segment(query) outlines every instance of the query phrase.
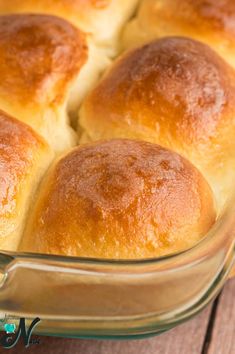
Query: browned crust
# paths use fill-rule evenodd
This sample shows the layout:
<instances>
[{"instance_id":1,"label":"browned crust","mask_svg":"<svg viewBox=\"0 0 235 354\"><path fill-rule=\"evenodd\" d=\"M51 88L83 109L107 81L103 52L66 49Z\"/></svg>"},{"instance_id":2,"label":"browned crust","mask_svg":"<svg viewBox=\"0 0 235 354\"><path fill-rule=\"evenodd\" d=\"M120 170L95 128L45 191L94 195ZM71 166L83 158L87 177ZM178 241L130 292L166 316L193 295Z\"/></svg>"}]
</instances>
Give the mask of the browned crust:
<instances>
[{"instance_id":1,"label":"browned crust","mask_svg":"<svg viewBox=\"0 0 235 354\"><path fill-rule=\"evenodd\" d=\"M210 175L215 176L229 173L226 166L228 162L234 155L235 141L233 137L235 133L235 71L211 49L206 45L191 39L179 37L168 37L153 42L129 52L116 62L108 73L87 98L83 105L80 116L80 123L87 135L92 140L115 138L136 138L156 143L181 153L201 169L206 176Z\"/></svg>"},{"instance_id":2,"label":"browned crust","mask_svg":"<svg viewBox=\"0 0 235 354\"><path fill-rule=\"evenodd\" d=\"M47 253L104 258L140 258L157 256L187 248L203 237L215 220L215 213L212 194L210 189L200 173L188 162L178 155L157 145L139 141L125 140L112 140L106 142L80 146L59 161L50 172L43 184L36 208L30 221L29 226L20 248L24 250Z\"/></svg>"},{"instance_id":3,"label":"browned crust","mask_svg":"<svg viewBox=\"0 0 235 354\"><path fill-rule=\"evenodd\" d=\"M30 127L0 111L0 221L1 227L3 222L8 222L13 227L11 219L24 214L24 211L20 210L18 204L24 197L22 194L22 187L27 188L27 185L24 186L24 181L28 179L32 171L39 162L38 161L39 157L42 152L50 154L48 146Z\"/></svg>"},{"instance_id":4,"label":"browned crust","mask_svg":"<svg viewBox=\"0 0 235 354\"><path fill-rule=\"evenodd\" d=\"M73 79L79 72L87 60L88 51L84 34L62 19L53 16L35 15L10 15L0 17L0 75L1 79L0 90L0 94L3 99L10 100L14 103L14 99L23 104L35 103L57 104L62 101L67 93L66 89Z\"/></svg>"}]
</instances>

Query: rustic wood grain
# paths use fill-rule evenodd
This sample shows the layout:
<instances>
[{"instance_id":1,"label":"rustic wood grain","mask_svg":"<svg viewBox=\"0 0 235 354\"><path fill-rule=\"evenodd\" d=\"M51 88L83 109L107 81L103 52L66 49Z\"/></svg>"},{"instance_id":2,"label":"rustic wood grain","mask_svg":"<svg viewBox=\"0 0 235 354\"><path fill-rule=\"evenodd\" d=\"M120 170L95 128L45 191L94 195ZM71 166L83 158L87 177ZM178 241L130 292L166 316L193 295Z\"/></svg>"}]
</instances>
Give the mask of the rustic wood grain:
<instances>
[{"instance_id":1,"label":"rustic wood grain","mask_svg":"<svg viewBox=\"0 0 235 354\"><path fill-rule=\"evenodd\" d=\"M39 338L40 340L40 344L34 345L26 349L23 346L22 342L19 342L15 348L10 350L10 353L14 354L15 353L19 354L27 352L27 353L42 354L62 354L66 353L83 354L165 354L201 354L202 349L210 315L211 310L211 306L210 306L194 319L176 328L169 332L157 337L150 338L145 340L125 341L101 341L83 340L41 337L33 336L34 339Z\"/></svg>"},{"instance_id":2,"label":"rustic wood grain","mask_svg":"<svg viewBox=\"0 0 235 354\"><path fill-rule=\"evenodd\" d=\"M235 280L230 280L226 286L221 296L217 311L212 334L212 338L207 352L206 354L235 354Z\"/></svg>"}]
</instances>

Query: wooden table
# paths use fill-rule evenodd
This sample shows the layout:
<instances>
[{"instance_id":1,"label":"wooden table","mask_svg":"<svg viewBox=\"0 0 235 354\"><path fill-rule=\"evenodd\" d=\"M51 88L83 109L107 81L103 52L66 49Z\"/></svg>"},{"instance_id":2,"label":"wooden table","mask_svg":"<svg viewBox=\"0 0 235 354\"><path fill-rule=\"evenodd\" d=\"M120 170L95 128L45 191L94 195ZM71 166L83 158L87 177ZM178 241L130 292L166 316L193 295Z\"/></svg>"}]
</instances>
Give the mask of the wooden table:
<instances>
[{"instance_id":1,"label":"wooden table","mask_svg":"<svg viewBox=\"0 0 235 354\"><path fill-rule=\"evenodd\" d=\"M83 340L55 338L32 336L33 339L39 339L41 343L32 345L26 350L23 345L20 341L15 348L10 350L0 349L0 353L5 353L9 352L13 354L29 353L40 354L62 354L66 353L77 354L235 354L235 279L229 281L219 298L199 315L194 319L182 325L163 335L144 340L126 341L101 341Z\"/></svg>"}]
</instances>

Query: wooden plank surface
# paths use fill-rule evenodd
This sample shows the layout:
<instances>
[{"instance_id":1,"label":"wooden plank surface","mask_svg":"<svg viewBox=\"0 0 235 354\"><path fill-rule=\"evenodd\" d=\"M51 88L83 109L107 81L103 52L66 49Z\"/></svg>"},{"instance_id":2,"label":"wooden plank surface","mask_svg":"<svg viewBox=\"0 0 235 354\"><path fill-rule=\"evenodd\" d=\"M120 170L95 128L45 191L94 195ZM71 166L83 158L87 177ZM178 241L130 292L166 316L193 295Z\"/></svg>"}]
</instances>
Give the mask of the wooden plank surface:
<instances>
[{"instance_id":1,"label":"wooden plank surface","mask_svg":"<svg viewBox=\"0 0 235 354\"><path fill-rule=\"evenodd\" d=\"M33 336L32 339L39 339L41 342L26 349L20 341L14 349L8 351L13 354L29 353L40 354L62 354L66 353L83 354L235 354L235 279L228 283L219 299L214 304L210 306L194 319L158 337L155 337L144 340L126 341L99 341L41 337ZM6 353L6 350L0 348L0 353Z\"/></svg>"},{"instance_id":2,"label":"wooden plank surface","mask_svg":"<svg viewBox=\"0 0 235 354\"><path fill-rule=\"evenodd\" d=\"M229 281L222 294L219 303L214 323L212 336L210 344L208 350L208 354L235 354L235 280Z\"/></svg>"}]
</instances>

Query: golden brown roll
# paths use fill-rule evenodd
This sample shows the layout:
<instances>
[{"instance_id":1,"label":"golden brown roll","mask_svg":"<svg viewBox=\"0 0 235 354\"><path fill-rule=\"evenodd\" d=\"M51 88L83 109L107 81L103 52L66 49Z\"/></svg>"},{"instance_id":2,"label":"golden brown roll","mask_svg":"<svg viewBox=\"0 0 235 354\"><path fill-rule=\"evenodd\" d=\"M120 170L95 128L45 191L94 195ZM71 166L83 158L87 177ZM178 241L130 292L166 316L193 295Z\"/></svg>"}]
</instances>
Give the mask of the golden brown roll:
<instances>
[{"instance_id":1,"label":"golden brown roll","mask_svg":"<svg viewBox=\"0 0 235 354\"><path fill-rule=\"evenodd\" d=\"M137 138L162 145L178 152L195 164L201 171L210 183L217 198L218 205L222 206L227 198L231 193L231 186L234 186L235 160L235 71L206 45L190 39L173 37L167 37L131 51L118 60L97 87L89 94L82 107L80 114L80 124L84 131L82 142L113 138Z\"/></svg>"},{"instance_id":2,"label":"golden brown roll","mask_svg":"<svg viewBox=\"0 0 235 354\"><path fill-rule=\"evenodd\" d=\"M69 125L67 110L75 110L92 81L96 80L100 68L103 64L95 57L90 59L90 51L85 35L80 31L64 20L53 16L35 15L10 15L8 16L0 16L0 109L27 123L45 138L56 151L61 151L75 144L77 138L75 133ZM95 61L97 66L93 67Z\"/></svg>"},{"instance_id":3,"label":"golden brown roll","mask_svg":"<svg viewBox=\"0 0 235 354\"><path fill-rule=\"evenodd\" d=\"M111 55L117 46L117 41L121 30L126 21L130 18L136 8L137 4L140 0L12 0L8 1L4 0L0 0L0 14L19 13L39 13L56 15L66 19L85 32L90 34L97 44L107 49Z\"/></svg>"},{"instance_id":4,"label":"golden brown roll","mask_svg":"<svg viewBox=\"0 0 235 354\"><path fill-rule=\"evenodd\" d=\"M159 38L166 36L187 36L201 41L211 46L226 60L235 67L235 0L146 0L142 0L140 8L136 17L127 24L123 34L123 42L121 46L124 48L130 48L150 41Z\"/></svg>"},{"instance_id":5,"label":"golden brown roll","mask_svg":"<svg viewBox=\"0 0 235 354\"><path fill-rule=\"evenodd\" d=\"M74 256L123 259L155 257L183 250L190 247L199 241L207 232L215 221L215 212L214 203L210 187L196 168L179 155L157 145L141 141L125 140L112 140L105 142L100 142L81 146L75 149L55 163L42 183L35 206L20 245L20 250Z\"/></svg>"},{"instance_id":6,"label":"golden brown roll","mask_svg":"<svg viewBox=\"0 0 235 354\"><path fill-rule=\"evenodd\" d=\"M43 174L46 170L52 158L52 153L49 147L44 140L35 133L30 127L0 111L0 249L16 251L24 227L28 210L39 182Z\"/></svg>"}]
</instances>

